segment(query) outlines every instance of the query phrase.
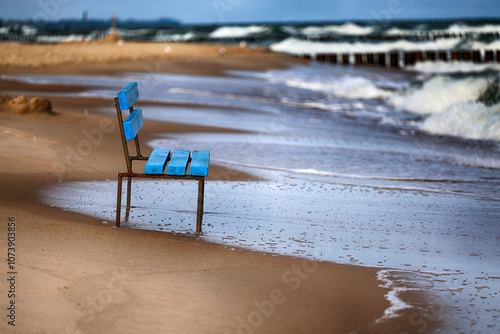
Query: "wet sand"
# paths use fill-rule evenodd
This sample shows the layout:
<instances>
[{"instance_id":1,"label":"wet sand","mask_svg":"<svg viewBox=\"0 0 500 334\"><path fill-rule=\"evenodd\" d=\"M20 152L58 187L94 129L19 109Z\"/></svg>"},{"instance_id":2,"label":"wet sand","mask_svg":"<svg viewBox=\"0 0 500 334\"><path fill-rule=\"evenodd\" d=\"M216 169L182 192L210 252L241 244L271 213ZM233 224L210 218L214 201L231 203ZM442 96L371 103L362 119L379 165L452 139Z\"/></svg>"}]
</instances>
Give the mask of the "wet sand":
<instances>
[{"instance_id":1,"label":"wet sand","mask_svg":"<svg viewBox=\"0 0 500 334\"><path fill-rule=\"evenodd\" d=\"M121 144L117 130L104 133L102 139L81 162L73 163L67 147L75 147L84 139L84 129L100 129L104 123L111 127L117 119L99 113L98 108L105 107L113 108L113 103L102 99L50 97L56 115L20 115L0 112L1 215L3 220L1 248L6 251L6 222L14 216L16 224L16 327L9 325L5 319L0 323L0 331L10 333L50 332L55 333L129 333L147 332L192 333L396 333L403 331L414 332L424 327L415 325L415 309L403 310L400 317L377 322L391 305L385 297L389 291L377 277L378 268L333 264L255 252L205 242L194 237L150 231L112 228L95 218L63 210L40 203L39 191L57 182L116 179L116 172L124 168ZM0 65L0 73L46 73L57 74L98 73L110 75L125 71L188 73L220 75L224 69L249 69L283 67L296 60L283 55L271 54L266 51L227 47L224 56L219 55L220 46L148 44L142 43L135 45L82 44L47 46L6 44L0 44L0 50L6 55ZM222 129L147 121L143 131L149 140L158 132L226 132ZM38 90L58 92L82 89L82 87L29 85L0 80L0 92L21 91L30 96L36 96ZM214 165L210 171L208 180L255 180L251 175ZM406 293L407 301L414 304L425 303L426 295ZM6 285L2 284L1 306L7 308ZM63 173L53 168L55 160L66 166ZM139 56L128 56L140 46L145 51ZM424 326L427 331L439 323L435 321Z\"/></svg>"}]
</instances>

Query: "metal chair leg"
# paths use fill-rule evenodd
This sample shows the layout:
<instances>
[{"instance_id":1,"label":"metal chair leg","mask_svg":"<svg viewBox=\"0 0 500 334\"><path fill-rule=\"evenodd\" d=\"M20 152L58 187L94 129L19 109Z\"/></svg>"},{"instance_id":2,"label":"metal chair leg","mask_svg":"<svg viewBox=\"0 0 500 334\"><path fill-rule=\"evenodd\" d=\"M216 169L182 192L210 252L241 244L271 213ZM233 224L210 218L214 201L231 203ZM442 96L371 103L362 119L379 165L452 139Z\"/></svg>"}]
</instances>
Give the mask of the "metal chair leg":
<instances>
[{"instance_id":1,"label":"metal chair leg","mask_svg":"<svg viewBox=\"0 0 500 334\"><path fill-rule=\"evenodd\" d=\"M120 226L121 207L121 203L122 187L122 176L118 176L118 182L117 197L117 201L116 220L116 227L119 228Z\"/></svg>"},{"instance_id":2,"label":"metal chair leg","mask_svg":"<svg viewBox=\"0 0 500 334\"><path fill-rule=\"evenodd\" d=\"M131 183L132 179L131 177L127 177L127 197L126 214L126 220L128 221L129 216L130 212L131 200Z\"/></svg>"},{"instance_id":3,"label":"metal chair leg","mask_svg":"<svg viewBox=\"0 0 500 334\"><path fill-rule=\"evenodd\" d=\"M203 178L199 180L198 191L198 199L197 218L197 222L196 233L199 234L202 232L202 224L204 200L204 178Z\"/></svg>"}]
</instances>

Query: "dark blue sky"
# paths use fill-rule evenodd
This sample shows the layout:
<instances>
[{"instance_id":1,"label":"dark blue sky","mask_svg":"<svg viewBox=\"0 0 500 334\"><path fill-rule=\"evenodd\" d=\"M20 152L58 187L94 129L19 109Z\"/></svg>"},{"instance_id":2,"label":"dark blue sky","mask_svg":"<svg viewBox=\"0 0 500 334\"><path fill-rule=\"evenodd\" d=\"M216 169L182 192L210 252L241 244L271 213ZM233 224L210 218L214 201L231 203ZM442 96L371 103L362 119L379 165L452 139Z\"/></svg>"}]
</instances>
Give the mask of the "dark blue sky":
<instances>
[{"instance_id":1,"label":"dark blue sky","mask_svg":"<svg viewBox=\"0 0 500 334\"><path fill-rule=\"evenodd\" d=\"M123 0L117 1L95 0L0 0L0 18L33 19L81 18L83 10L88 10L90 18L110 18L115 12L119 19L135 18L140 19L155 19L161 17L169 17L178 19L185 23L263 22L276 21L346 20L395 20L413 18L443 18L500 17L500 0L300 0L146 0Z\"/></svg>"}]
</instances>

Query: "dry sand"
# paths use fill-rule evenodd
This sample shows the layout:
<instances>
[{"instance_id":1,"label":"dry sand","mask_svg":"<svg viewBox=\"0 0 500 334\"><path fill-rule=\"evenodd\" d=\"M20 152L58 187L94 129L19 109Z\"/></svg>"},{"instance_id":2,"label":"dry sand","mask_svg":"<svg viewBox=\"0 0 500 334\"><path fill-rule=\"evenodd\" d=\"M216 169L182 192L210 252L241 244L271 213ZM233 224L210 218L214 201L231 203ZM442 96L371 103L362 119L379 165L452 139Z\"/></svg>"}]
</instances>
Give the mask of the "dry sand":
<instances>
[{"instance_id":1,"label":"dry sand","mask_svg":"<svg viewBox=\"0 0 500 334\"><path fill-rule=\"evenodd\" d=\"M39 200L39 190L52 183L61 181L115 179L117 171L125 169L118 130L105 134L103 139L81 163L75 164L68 160L67 147L75 147L83 138L82 130L99 128L103 123L114 124L117 119L97 113L96 107L113 107L113 102L99 99L50 98L56 115L41 114L21 115L0 111L0 216L2 220L0 250L7 254L7 225L10 216L16 219L16 327L10 326L5 312L8 305L6 277L8 270L5 255L0 276L1 333L348 333L385 333L416 332L410 316L416 312L410 309L398 318L376 323L390 304L385 298L388 289L380 287L376 275L378 269L318 262L235 249L204 242L194 237L149 231L111 228L95 218L68 212L42 204ZM1 43L0 73L99 73L109 75L124 70L211 74L222 74L222 69L252 69L287 66L294 59L265 51L215 45L126 43L122 45L101 43L78 43L55 45L28 45ZM85 88L64 86L37 86L0 80L0 94L8 90L29 91L28 97L36 96L37 91L71 91ZM147 122L144 131L148 137L160 131L227 131L222 129ZM252 179L250 175L235 172L220 166L212 166L207 181L219 179ZM54 161L66 166L64 175L54 169ZM227 49L223 56L218 55L221 47Z\"/></svg>"},{"instance_id":2,"label":"dry sand","mask_svg":"<svg viewBox=\"0 0 500 334\"><path fill-rule=\"evenodd\" d=\"M283 68L287 62L298 61L286 55L275 54L266 49L260 48L254 49L245 47L211 44L151 43L129 42L121 44L92 42L94 43L69 43L50 45L35 44L1 43L0 70L2 74L13 73L69 73L108 74L120 71L138 71L146 73L157 72L220 75L224 69L238 69L257 70L271 67Z\"/></svg>"}]
</instances>

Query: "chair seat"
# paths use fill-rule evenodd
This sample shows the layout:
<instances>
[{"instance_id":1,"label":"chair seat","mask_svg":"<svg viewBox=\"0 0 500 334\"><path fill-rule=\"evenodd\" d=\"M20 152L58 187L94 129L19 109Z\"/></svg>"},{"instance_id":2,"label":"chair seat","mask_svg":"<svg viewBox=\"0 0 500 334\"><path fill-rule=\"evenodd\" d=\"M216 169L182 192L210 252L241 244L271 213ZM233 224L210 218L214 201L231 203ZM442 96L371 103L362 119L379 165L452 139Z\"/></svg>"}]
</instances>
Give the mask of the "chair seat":
<instances>
[{"instance_id":1,"label":"chair seat","mask_svg":"<svg viewBox=\"0 0 500 334\"><path fill-rule=\"evenodd\" d=\"M145 174L156 175L163 174L170 153L170 149L154 149L147 162L145 166Z\"/></svg>"},{"instance_id":2,"label":"chair seat","mask_svg":"<svg viewBox=\"0 0 500 334\"><path fill-rule=\"evenodd\" d=\"M145 166L145 174L152 175L164 175L166 166L166 175L179 176L184 176L189 171L190 176L207 176L210 157L210 150L195 150L191 153L189 150L175 149L170 156L170 149L161 149L157 148L154 149ZM189 170L187 168L190 161L190 166Z\"/></svg>"}]
</instances>

